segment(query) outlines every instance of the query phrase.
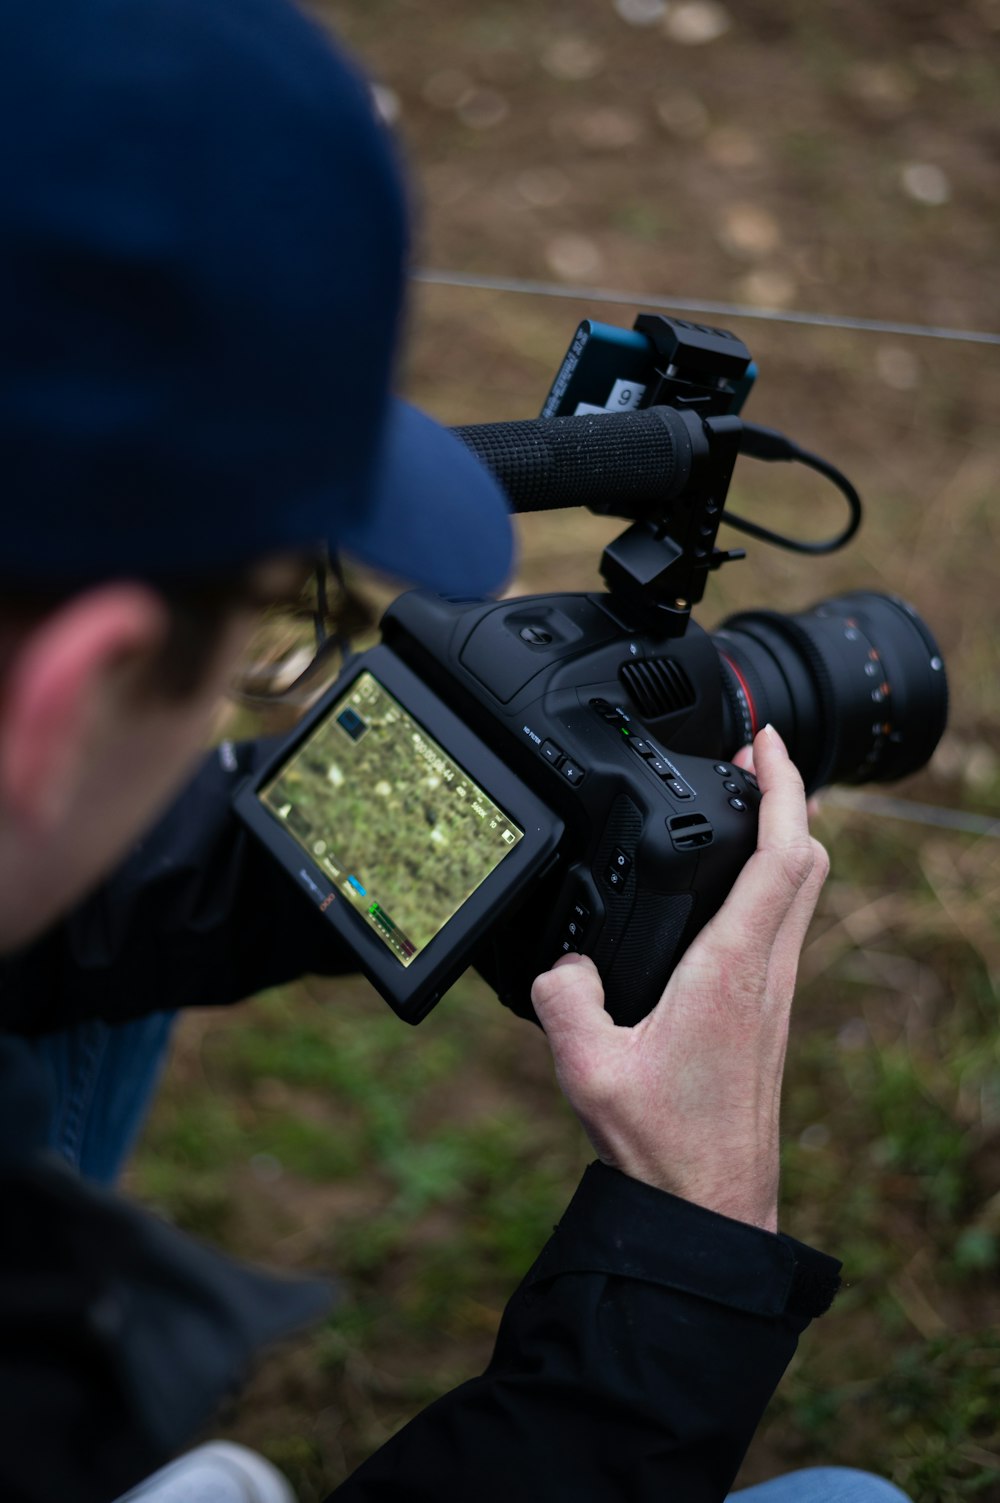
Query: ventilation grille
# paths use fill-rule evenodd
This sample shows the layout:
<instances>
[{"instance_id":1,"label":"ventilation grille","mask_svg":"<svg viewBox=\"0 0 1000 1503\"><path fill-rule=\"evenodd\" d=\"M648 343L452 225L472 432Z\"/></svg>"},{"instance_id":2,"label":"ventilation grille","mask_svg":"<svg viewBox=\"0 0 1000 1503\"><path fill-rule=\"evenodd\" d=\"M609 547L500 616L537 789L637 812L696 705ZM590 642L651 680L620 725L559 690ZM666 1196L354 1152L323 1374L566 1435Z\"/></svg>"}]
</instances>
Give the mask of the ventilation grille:
<instances>
[{"instance_id":1,"label":"ventilation grille","mask_svg":"<svg viewBox=\"0 0 1000 1503\"><path fill-rule=\"evenodd\" d=\"M627 660L619 670L619 677L642 717L648 719L670 714L692 707L696 701L696 694L683 668L673 659L638 659Z\"/></svg>"}]
</instances>

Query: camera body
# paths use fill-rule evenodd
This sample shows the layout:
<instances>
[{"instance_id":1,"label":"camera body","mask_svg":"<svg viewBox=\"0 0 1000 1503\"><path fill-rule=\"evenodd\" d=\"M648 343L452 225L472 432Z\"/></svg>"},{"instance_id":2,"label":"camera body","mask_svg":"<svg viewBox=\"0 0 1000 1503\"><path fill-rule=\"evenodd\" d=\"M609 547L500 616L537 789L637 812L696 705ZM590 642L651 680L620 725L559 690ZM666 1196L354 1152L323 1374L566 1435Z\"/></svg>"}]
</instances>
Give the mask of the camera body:
<instances>
[{"instance_id":1,"label":"camera body","mask_svg":"<svg viewBox=\"0 0 1000 1503\"><path fill-rule=\"evenodd\" d=\"M630 336L582 324L549 397L547 421L457 431L506 486L519 511L565 506L583 498L594 511L633 519L601 561L608 593L563 593L497 601L448 600L417 590L398 597L382 619L380 645L349 660L337 681L235 799L236 812L296 881L391 1006L411 1024L420 1021L464 970L473 965L513 1011L530 1018L533 979L569 950L591 955L603 979L607 1009L618 1025L634 1025L654 1007L680 955L720 907L755 847L760 796L754 777L727 759L769 719L783 736L807 786L899 777L924 765L945 727L947 692L941 657L929 630L905 601L863 592L828 600L792 617L769 611L743 612L710 636L690 618L711 571L739 556L714 546L721 519L798 551L829 552L852 536L861 512L855 492L833 467L735 416L754 376L746 347L724 332L641 314ZM848 529L829 543L801 545L722 513L740 443L758 458L800 458L834 479L855 504ZM629 362L606 391L624 350Z\"/></svg>"},{"instance_id":2,"label":"camera body","mask_svg":"<svg viewBox=\"0 0 1000 1503\"><path fill-rule=\"evenodd\" d=\"M695 630L674 646L674 710L663 695L662 713L642 721L622 681L656 672L656 645L623 629L603 595L550 595L469 606L413 590L393 603L382 622L383 644L355 659L237 805L358 954L359 963L402 1019L419 1022L461 971L474 964L513 1011L531 1017L531 982L568 949L590 955L602 973L608 1009L619 1024L633 1024L655 1005L675 958L721 904L755 845L759 792L753 777L722 760L719 661L708 636ZM373 877L373 849L404 836L388 861L418 894L498 806L538 845L538 857L515 872L516 848L486 877L493 885L487 920L468 924L469 899L408 965L386 965L378 933L374 948L356 904L336 901L364 884L364 900L386 885ZM439 751L490 796L490 804L462 811L466 830L452 829L456 789L425 756L406 801L421 814L387 813L392 829L378 831L380 773L401 765L390 727L378 760L367 769L343 767L359 750L332 713L368 675L414 710L416 684L421 684L421 721ZM331 755L368 806L349 835L328 778ZM315 749L303 780L328 795L303 818L304 801L279 773L309 746ZM364 719L368 760L383 729L362 696L346 714ZM381 898L382 908L393 922L406 897ZM452 714L466 734L457 745ZM256 791L278 788L263 804Z\"/></svg>"},{"instance_id":3,"label":"camera body","mask_svg":"<svg viewBox=\"0 0 1000 1503\"><path fill-rule=\"evenodd\" d=\"M397 599L382 621L383 646L418 675L537 797L561 825L547 868L508 899L482 936L469 936L460 967L475 965L508 1007L529 1017L532 980L569 949L591 955L603 976L608 1012L621 1024L634 1024L655 1005L676 957L720 906L755 845L759 794L754 778L723 759L719 657L708 635L694 627L663 656L663 645L627 630L604 595L565 594L469 605L414 591ZM658 713L641 720L628 683L659 699Z\"/></svg>"}]
</instances>

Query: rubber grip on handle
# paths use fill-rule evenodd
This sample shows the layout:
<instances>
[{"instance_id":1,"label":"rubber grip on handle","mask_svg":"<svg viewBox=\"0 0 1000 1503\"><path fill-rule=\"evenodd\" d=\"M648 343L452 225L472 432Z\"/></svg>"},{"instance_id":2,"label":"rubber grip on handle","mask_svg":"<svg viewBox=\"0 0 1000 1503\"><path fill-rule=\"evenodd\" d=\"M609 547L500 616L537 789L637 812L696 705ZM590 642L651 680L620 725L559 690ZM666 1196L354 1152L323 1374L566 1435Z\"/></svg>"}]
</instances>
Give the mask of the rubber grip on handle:
<instances>
[{"instance_id":1,"label":"rubber grip on handle","mask_svg":"<svg viewBox=\"0 0 1000 1503\"><path fill-rule=\"evenodd\" d=\"M471 450L505 490L514 512L525 513L581 505L608 515L638 516L679 495L687 484L693 461L691 417L666 406L639 411L455 427L451 431Z\"/></svg>"}]
</instances>

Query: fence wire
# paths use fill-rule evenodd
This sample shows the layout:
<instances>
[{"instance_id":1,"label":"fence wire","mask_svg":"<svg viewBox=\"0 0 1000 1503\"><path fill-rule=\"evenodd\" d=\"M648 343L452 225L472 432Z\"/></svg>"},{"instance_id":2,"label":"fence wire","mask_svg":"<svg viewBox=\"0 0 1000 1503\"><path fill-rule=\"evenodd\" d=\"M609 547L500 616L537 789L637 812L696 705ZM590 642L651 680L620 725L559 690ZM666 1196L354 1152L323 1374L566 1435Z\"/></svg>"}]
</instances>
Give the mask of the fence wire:
<instances>
[{"instance_id":1,"label":"fence wire","mask_svg":"<svg viewBox=\"0 0 1000 1503\"><path fill-rule=\"evenodd\" d=\"M1000 839L1000 817L974 812L925 804L886 795L859 792L849 788L832 787L824 790L820 796L822 803L870 815L966 834L981 838Z\"/></svg>"},{"instance_id":2,"label":"fence wire","mask_svg":"<svg viewBox=\"0 0 1000 1503\"><path fill-rule=\"evenodd\" d=\"M886 320L764 308L727 302L660 296L639 292L597 287L572 286L536 280L507 278L437 269L418 269L412 275L416 282L460 288L495 291L568 300L597 302L736 318L951 341L1000 347L1000 333L958 329Z\"/></svg>"},{"instance_id":3,"label":"fence wire","mask_svg":"<svg viewBox=\"0 0 1000 1503\"><path fill-rule=\"evenodd\" d=\"M657 296L646 293L596 287L569 286L557 283L426 268L413 271L413 280L424 284L639 307L874 333L933 339L1000 347L1000 333L960 329L876 319L774 309L717 301ZM869 815L981 838L1000 839L1000 816L920 803L896 797L835 787L823 791L823 803Z\"/></svg>"}]
</instances>

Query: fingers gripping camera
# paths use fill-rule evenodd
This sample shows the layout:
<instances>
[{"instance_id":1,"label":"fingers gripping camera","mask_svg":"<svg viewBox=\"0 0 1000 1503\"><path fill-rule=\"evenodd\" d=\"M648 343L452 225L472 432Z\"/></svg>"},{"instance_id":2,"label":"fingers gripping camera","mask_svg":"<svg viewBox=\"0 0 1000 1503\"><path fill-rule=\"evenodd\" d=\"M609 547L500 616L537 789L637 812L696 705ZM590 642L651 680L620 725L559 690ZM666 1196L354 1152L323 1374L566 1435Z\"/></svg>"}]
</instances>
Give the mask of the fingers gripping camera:
<instances>
[{"instance_id":1,"label":"fingers gripping camera","mask_svg":"<svg viewBox=\"0 0 1000 1503\"><path fill-rule=\"evenodd\" d=\"M592 852L569 873L570 905L557 946L558 953L580 952L592 956L603 979L606 1009L617 1024L634 1024L654 1007L678 957L723 902L738 873L755 848L760 795L755 776L727 762L669 754L621 707L596 697L589 706L611 734L607 755L627 758L620 775L629 788L616 794ZM515 1010L522 1012L520 990L516 983L510 1001Z\"/></svg>"}]
</instances>

